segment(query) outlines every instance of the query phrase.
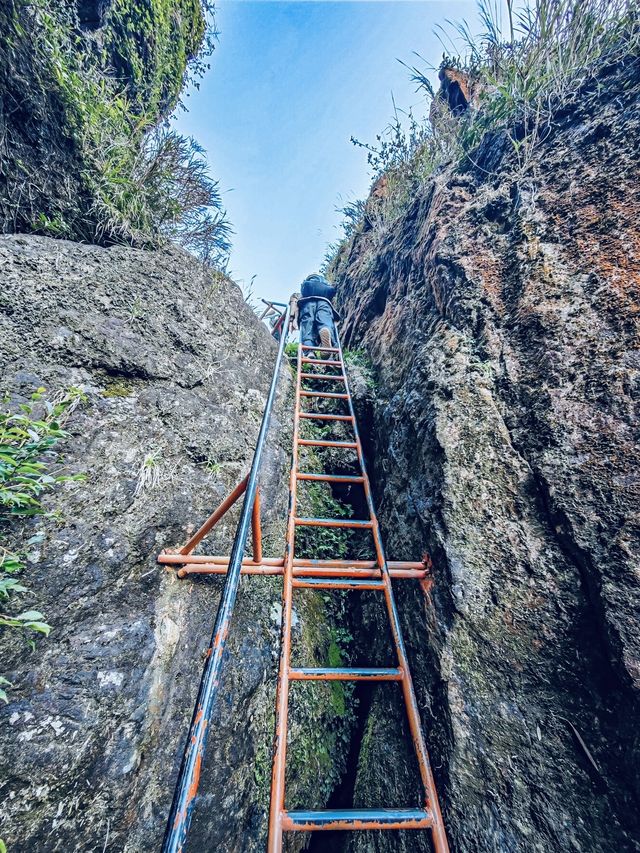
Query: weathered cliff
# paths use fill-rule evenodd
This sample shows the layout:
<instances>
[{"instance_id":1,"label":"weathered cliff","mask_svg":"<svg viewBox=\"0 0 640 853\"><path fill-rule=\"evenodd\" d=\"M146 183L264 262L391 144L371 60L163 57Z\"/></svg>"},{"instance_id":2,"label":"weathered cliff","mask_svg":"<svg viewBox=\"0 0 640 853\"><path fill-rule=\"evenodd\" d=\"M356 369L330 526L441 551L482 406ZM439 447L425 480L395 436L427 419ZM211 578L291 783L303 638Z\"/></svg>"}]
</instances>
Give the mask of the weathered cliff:
<instances>
[{"instance_id":1,"label":"weathered cliff","mask_svg":"<svg viewBox=\"0 0 640 853\"><path fill-rule=\"evenodd\" d=\"M144 129L154 125L176 105L189 66L201 49L205 35L205 19L201 0L67 0L51 4L42 1L7 0L0 9L0 231L30 231L97 242L108 238L130 239L134 230L145 228L139 217L143 210L144 172L139 161Z\"/></svg>"},{"instance_id":2,"label":"weathered cliff","mask_svg":"<svg viewBox=\"0 0 640 853\"><path fill-rule=\"evenodd\" d=\"M373 474L388 550L397 558L414 559L426 548L434 559L435 589L431 605L406 584L397 586L426 730L453 849L459 852L640 850L638 719L640 678L638 476L638 300L640 296L639 210L640 67L633 61L608 70L555 115L547 136L532 152L526 172L519 171L512 145L500 137L487 138L466 168L443 169L428 181L391 230L357 232L335 265L348 346L364 348L374 364L377 386L371 416ZM413 795L405 744L391 720L398 709L383 688L371 696L355 783L356 802L409 804ZM427 850L423 836L371 834L349 838L349 851Z\"/></svg>"},{"instance_id":3,"label":"weathered cliff","mask_svg":"<svg viewBox=\"0 0 640 853\"><path fill-rule=\"evenodd\" d=\"M49 399L73 386L86 396L70 417L55 469L87 475L85 480L65 483L45 499L51 516L2 524L3 541L29 553L22 607L41 610L54 630L31 651L17 632L1 631L1 674L12 682L8 705L0 707L0 787L1 835L12 853L64 851L151 851L159 848L222 582L211 578L178 580L155 561L161 548L178 546L248 471L275 356L274 342L243 300L238 288L221 275L212 275L183 251L148 252L123 248L104 249L33 236L0 237L0 264L4 285L0 294L1 388L14 408L42 385ZM278 578L245 577L234 615L220 702L213 723L188 850L263 851L270 782L281 586ZM300 804L323 805L344 764L342 742L350 736L351 716L329 689L297 692L292 701L291 797ZM290 443L289 381L284 369L262 478L266 555L282 555ZM329 604L312 592L296 604L295 650L308 665L325 664L335 639L330 631ZM209 553L229 553L236 511L203 544ZM289 849L298 850L306 839L297 836Z\"/></svg>"}]
</instances>

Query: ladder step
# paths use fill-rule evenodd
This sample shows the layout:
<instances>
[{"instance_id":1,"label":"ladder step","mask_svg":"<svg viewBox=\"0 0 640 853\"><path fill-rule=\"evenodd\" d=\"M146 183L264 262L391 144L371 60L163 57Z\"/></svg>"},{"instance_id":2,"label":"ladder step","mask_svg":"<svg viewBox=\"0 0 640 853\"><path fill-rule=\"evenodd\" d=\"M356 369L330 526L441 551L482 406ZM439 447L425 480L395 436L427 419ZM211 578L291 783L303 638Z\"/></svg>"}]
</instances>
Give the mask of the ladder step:
<instances>
[{"instance_id":1,"label":"ladder step","mask_svg":"<svg viewBox=\"0 0 640 853\"><path fill-rule=\"evenodd\" d=\"M349 399L349 395L345 393L323 392L314 391L305 389L301 389L300 396L307 397L316 397L338 399Z\"/></svg>"},{"instance_id":2,"label":"ladder step","mask_svg":"<svg viewBox=\"0 0 640 853\"><path fill-rule=\"evenodd\" d=\"M308 345L302 345L301 350L310 350L318 352L338 352L341 351L337 348L331 348L318 346Z\"/></svg>"},{"instance_id":3,"label":"ladder step","mask_svg":"<svg viewBox=\"0 0 640 853\"><path fill-rule=\"evenodd\" d=\"M332 681L336 680L353 681L402 681L404 672L399 668L289 668L289 676L290 680L323 680Z\"/></svg>"},{"instance_id":4,"label":"ladder step","mask_svg":"<svg viewBox=\"0 0 640 853\"><path fill-rule=\"evenodd\" d=\"M312 412L300 412L298 417L305 419L313 419L331 421L353 421L353 417L349 415L341 415Z\"/></svg>"},{"instance_id":5,"label":"ladder step","mask_svg":"<svg viewBox=\"0 0 640 853\"><path fill-rule=\"evenodd\" d=\"M345 377L342 375L330 375L311 373L306 373L302 372L300 375L300 379L311 379L327 381L338 381L345 382Z\"/></svg>"},{"instance_id":6,"label":"ladder step","mask_svg":"<svg viewBox=\"0 0 640 853\"><path fill-rule=\"evenodd\" d=\"M370 579L311 577L303 578L299 578L293 577L292 584L294 588L322 589L363 590L381 590L385 588L385 584L382 580Z\"/></svg>"},{"instance_id":7,"label":"ladder step","mask_svg":"<svg viewBox=\"0 0 640 853\"><path fill-rule=\"evenodd\" d=\"M318 482L354 483L364 483L364 477L360 476L323 474L297 472L296 475L297 479Z\"/></svg>"},{"instance_id":8,"label":"ladder step","mask_svg":"<svg viewBox=\"0 0 640 853\"><path fill-rule=\"evenodd\" d=\"M294 519L294 523L299 526L334 527L338 528L371 529L373 526L373 522L369 520L339 519L311 518L297 518Z\"/></svg>"},{"instance_id":9,"label":"ladder step","mask_svg":"<svg viewBox=\"0 0 640 853\"><path fill-rule=\"evenodd\" d=\"M282 816L282 826L285 831L348 830L403 829L427 829L433 826L433 817L430 811L425 809L351 809L349 810L301 810L283 811Z\"/></svg>"},{"instance_id":10,"label":"ladder step","mask_svg":"<svg viewBox=\"0 0 640 853\"><path fill-rule=\"evenodd\" d=\"M332 447L356 449L358 445L356 442L323 440L317 439L299 439L297 444L304 446Z\"/></svg>"},{"instance_id":11,"label":"ladder step","mask_svg":"<svg viewBox=\"0 0 640 853\"><path fill-rule=\"evenodd\" d=\"M327 360L310 358L305 356L301 359L302 363L314 364L319 365L338 366L342 366L342 361L338 360Z\"/></svg>"}]
</instances>

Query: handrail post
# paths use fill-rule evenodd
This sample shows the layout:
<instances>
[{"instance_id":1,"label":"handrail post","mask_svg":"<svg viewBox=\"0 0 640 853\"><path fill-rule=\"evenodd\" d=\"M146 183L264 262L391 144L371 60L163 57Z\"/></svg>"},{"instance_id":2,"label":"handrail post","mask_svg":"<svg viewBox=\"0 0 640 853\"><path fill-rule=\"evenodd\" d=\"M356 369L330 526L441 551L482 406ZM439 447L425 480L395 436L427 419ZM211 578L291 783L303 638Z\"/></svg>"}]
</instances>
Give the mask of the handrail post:
<instances>
[{"instance_id":1,"label":"handrail post","mask_svg":"<svg viewBox=\"0 0 640 853\"><path fill-rule=\"evenodd\" d=\"M214 512L204 523L182 548L179 553L185 555L189 555L206 535L210 532L217 523L243 494L246 490L248 479L247 475L221 503Z\"/></svg>"},{"instance_id":2,"label":"handrail post","mask_svg":"<svg viewBox=\"0 0 640 853\"><path fill-rule=\"evenodd\" d=\"M268 429L275 396L279 371L288 331L290 309L287 305L276 361L251 468L247 482L241 514L229 561L226 579L219 605L186 743L162 846L162 853L180 853L185 845L198 787L201 766L204 756L209 730L209 721L220 682L222 661L232 613L239 584L243 556L256 498L257 484L263 449Z\"/></svg>"},{"instance_id":3,"label":"handrail post","mask_svg":"<svg viewBox=\"0 0 640 853\"><path fill-rule=\"evenodd\" d=\"M260 488L258 485L256 492L252 515L252 545L253 561L261 564L263 555L262 550L261 511L261 505Z\"/></svg>"}]
</instances>

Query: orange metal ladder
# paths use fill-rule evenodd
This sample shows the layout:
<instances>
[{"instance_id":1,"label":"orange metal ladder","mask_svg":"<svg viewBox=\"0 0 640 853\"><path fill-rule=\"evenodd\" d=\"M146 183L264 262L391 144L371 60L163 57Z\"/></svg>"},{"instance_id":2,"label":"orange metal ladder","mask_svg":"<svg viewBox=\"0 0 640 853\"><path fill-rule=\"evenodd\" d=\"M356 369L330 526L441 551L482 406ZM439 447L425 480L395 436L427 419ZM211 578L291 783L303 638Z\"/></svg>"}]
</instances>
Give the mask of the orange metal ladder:
<instances>
[{"instance_id":1,"label":"orange metal ladder","mask_svg":"<svg viewBox=\"0 0 640 853\"><path fill-rule=\"evenodd\" d=\"M292 462L290 477L290 495L284 568L281 647L276 703L276 724L268 844L268 853L280 853L283 848L283 833L291 831L405 829L430 830L435 853L449 853L447 839L422 728L389 572L373 502L340 343L337 348L298 346ZM425 797L424 807L333 810L287 810L285 806L285 775L287 748L289 682L298 680L393 681L400 682ZM378 590L384 595L397 662L395 668L292 668L291 663L291 641L293 593L298 588L364 590ZM296 530L302 527L335 527L370 530L374 540L376 570L367 577L360 577L342 561L334 561L344 569L328 577L320 571L313 577L313 569L320 561L294 559ZM303 518L297 516L297 482L306 481L357 483L363 486L369 517L364 520ZM305 473L299 470L299 448L306 446L347 448L355 451L361 473L355 476ZM300 437L300 421L305 419L345 422L352 426L354 441L305 440ZM346 401L348 415L302 411L302 402L306 397ZM303 365L339 368L340 372L334 375L303 372ZM302 386L309 379L340 390L319 392ZM312 352L321 352L338 358L313 358Z\"/></svg>"}]
</instances>

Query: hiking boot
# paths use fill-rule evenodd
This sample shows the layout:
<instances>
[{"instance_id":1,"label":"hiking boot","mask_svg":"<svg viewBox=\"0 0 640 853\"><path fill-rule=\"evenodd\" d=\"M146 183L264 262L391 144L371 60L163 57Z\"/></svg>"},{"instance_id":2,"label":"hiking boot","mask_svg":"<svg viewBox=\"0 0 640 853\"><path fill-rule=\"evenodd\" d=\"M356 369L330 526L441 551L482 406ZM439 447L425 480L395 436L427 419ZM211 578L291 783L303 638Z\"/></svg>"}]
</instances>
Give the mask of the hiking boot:
<instances>
[{"instance_id":1,"label":"hiking boot","mask_svg":"<svg viewBox=\"0 0 640 853\"><path fill-rule=\"evenodd\" d=\"M320 342L322 347L327 348L332 348L331 330L326 327L322 327L319 331ZM330 354L323 354L323 358L330 360Z\"/></svg>"}]
</instances>

